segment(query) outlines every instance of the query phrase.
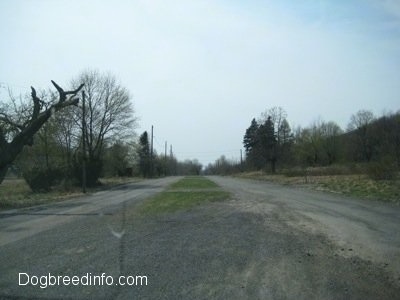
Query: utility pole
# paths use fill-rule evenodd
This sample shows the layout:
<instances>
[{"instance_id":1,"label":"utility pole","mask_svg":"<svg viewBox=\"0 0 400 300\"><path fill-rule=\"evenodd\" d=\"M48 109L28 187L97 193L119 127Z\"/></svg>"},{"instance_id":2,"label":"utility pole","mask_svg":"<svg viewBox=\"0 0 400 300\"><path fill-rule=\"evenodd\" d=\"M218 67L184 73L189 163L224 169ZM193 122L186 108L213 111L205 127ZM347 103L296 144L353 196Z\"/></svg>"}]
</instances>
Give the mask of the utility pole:
<instances>
[{"instance_id":1,"label":"utility pole","mask_svg":"<svg viewBox=\"0 0 400 300\"><path fill-rule=\"evenodd\" d=\"M153 126L152 124L151 131L151 143L150 160L150 177L153 177Z\"/></svg>"},{"instance_id":2,"label":"utility pole","mask_svg":"<svg viewBox=\"0 0 400 300\"><path fill-rule=\"evenodd\" d=\"M82 91L82 150L83 154L82 159L82 192L86 194L86 138L85 140L86 134L86 129L85 110L85 93L86 92Z\"/></svg>"},{"instance_id":3,"label":"utility pole","mask_svg":"<svg viewBox=\"0 0 400 300\"><path fill-rule=\"evenodd\" d=\"M243 162L242 153L242 149L240 149L240 170L243 171Z\"/></svg>"},{"instance_id":4,"label":"utility pole","mask_svg":"<svg viewBox=\"0 0 400 300\"><path fill-rule=\"evenodd\" d=\"M176 175L176 166L174 161L173 158L172 143L170 146L170 175Z\"/></svg>"},{"instance_id":5,"label":"utility pole","mask_svg":"<svg viewBox=\"0 0 400 300\"><path fill-rule=\"evenodd\" d=\"M164 158L165 162L165 176L167 176L167 168L168 170L167 165L167 141L165 141L165 154Z\"/></svg>"}]
</instances>

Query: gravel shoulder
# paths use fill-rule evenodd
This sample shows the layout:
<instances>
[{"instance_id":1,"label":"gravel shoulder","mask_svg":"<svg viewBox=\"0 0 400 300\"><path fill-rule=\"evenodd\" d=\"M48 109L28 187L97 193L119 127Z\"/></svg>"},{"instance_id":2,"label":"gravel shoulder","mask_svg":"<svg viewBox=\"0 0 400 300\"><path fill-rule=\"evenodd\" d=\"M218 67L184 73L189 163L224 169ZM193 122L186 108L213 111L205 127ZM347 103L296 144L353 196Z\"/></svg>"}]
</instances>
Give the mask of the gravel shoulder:
<instances>
[{"instance_id":1,"label":"gravel shoulder","mask_svg":"<svg viewBox=\"0 0 400 300\"><path fill-rule=\"evenodd\" d=\"M220 177L210 178L233 195L228 201L208 203L185 211L148 217L138 213L138 206L144 199L131 200L129 189L125 200L115 203L101 214L83 216L0 246L0 298L27 299L266 299L395 299L400 293L399 254L399 208L382 203L368 202L326 194L254 181ZM50 273L73 275L106 273L112 276L125 275L147 275L148 286L61 286L42 289L37 286L18 286L18 271L38 275ZM114 196L111 192L107 197L112 204ZM162 190L163 182L155 190Z\"/></svg>"}]
</instances>

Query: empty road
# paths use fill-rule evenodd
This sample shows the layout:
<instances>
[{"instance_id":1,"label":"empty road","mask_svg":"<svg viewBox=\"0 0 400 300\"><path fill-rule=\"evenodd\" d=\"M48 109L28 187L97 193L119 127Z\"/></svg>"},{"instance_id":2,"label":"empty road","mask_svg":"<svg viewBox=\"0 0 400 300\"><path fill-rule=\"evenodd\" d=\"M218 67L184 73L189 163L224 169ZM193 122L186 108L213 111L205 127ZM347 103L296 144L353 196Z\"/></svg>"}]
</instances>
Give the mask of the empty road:
<instances>
[{"instance_id":1,"label":"empty road","mask_svg":"<svg viewBox=\"0 0 400 300\"><path fill-rule=\"evenodd\" d=\"M400 207L391 204L353 199L336 195L256 181L214 176L209 178L233 195L230 200L205 204L189 210L153 216L142 216L136 208L148 197L161 191L169 184L179 179L175 177L145 181L50 205L18 210L0 212L0 299L396 299L400 294ZM95 276L100 280L102 275L113 279L112 285L85 285L81 278ZM77 284L49 285L49 275L62 278L77 276ZM121 275L136 280L134 285L118 282Z\"/></svg>"}]
</instances>

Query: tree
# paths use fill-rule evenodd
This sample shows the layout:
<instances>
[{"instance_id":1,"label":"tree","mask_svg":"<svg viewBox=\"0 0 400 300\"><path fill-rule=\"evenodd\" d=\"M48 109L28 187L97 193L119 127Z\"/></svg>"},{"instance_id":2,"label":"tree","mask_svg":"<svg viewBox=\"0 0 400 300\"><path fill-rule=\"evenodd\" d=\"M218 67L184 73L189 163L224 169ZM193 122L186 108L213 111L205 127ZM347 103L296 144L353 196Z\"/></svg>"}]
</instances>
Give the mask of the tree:
<instances>
[{"instance_id":1,"label":"tree","mask_svg":"<svg viewBox=\"0 0 400 300\"><path fill-rule=\"evenodd\" d=\"M357 113L352 115L348 127L348 131L354 131L356 135L355 136L356 155L357 155L359 159L369 162L371 160L373 152L373 145L371 136L370 131L370 124L376 119L371 111L363 110L359 110Z\"/></svg>"},{"instance_id":2,"label":"tree","mask_svg":"<svg viewBox=\"0 0 400 300\"><path fill-rule=\"evenodd\" d=\"M275 173L276 163L281 160L288 160L289 151L290 145L290 127L286 119L287 115L286 111L281 107L272 107L261 114L261 119L260 123L263 124L269 119L274 129L274 135L275 139L273 148L272 155L269 160L271 162L271 166Z\"/></svg>"},{"instance_id":3,"label":"tree","mask_svg":"<svg viewBox=\"0 0 400 300\"><path fill-rule=\"evenodd\" d=\"M36 90L31 86L32 105L28 106L23 106L17 107L14 101L14 112L6 107L2 107L0 111L0 183L2 182L9 166L16 158L26 145L31 146L33 143L33 137L49 119L53 114L69 106L78 104L79 100L76 96L79 91L84 87L81 83L76 89L69 91L65 91L57 84L53 81L51 81L58 92L59 96L57 101L44 102L37 94Z\"/></svg>"},{"instance_id":4,"label":"tree","mask_svg":"<svg viewBox=\"0 0 400 300\"><path fill-rule=\"evenodd\" d=\"M278 159L285 158L289 155L289 149L292 138L290 127L286 119L286 112L280 107L275 107L262 113L259 123L253 118L250 127L246 130L243 141L244 146L246 153L246 161L250 166L252 168L261 169L266 167L270 162L271 170L275 174Z\"/></svg>"},{"instance_id":5,"label":"tree","mask_svg":"<svg viewBox=\"0 0 400 300\"><path fill-rule=\"evenodd\" d=\"M148 177L150 174L150 147L149 143L148 134L146 130L140 137L139 140L138 157L139 155L139 165L140 173L141 173L143 177Z\"/></svg>"},{"instance_id":6,"label":"tree","mask_svg":"<svg viewBox=\"0 0 400 300\"><path fill-rule=\"evenodd\" d=\"M253 118L250 125L246 130L243 141L244 146L246 154L246 160L250 165L252 167L259 167L259 163L260 159L258 148L258 132L259 126L255 119L256 118Z\"/></svg>"},{"instance_id":7,"label":"tree","mask_svg":"<svg viewBox=\"0 0 400 300\"><path fill-rule=\"evenodd\" d=\"M400 168L400 111L395 114L387 114L382 117L376 121L375 127L372 131L375 140L378 140L377 147L377 153L380 159L386 157L396 162L398 168Z\"/></svg>"},{"instance_id":8,"label":"tree","mask_svg":"<svg viewBox=\"0 0 400 300\"><path fill-rule=\"evenodd\" d=\"M321 133L323 138L322 141L322 149L324 150L327 160L328 166L335 162L338 158L340 150L340 146L339 137L343 132L339 126L335 122L331 121L329 122L322 122L321 127Z\"/></svg>"},{"instance_id":9,"label":"tree","mask_svg":"<svg viewBox=\"0 0 400 300\"><path fill-rule=\"evenodd\" d=\"M321 127L323 122L319 118L319 120L313 122L311 126L310 127L310 143L312 151L312 158L313 156L312 163L314 167L322 162L322 152L323 154L322 148L322 144L323 140Z\"/></svg>"},{"instance_id":10,"label":"tree","mask_svg":"<svg viewBox=\"0 0 400 300\"><path fill-rule=\"evenodd\" d=\"M260 142L260 146L262 150L262 155L264 163L270 162L271 168L271 172L275 174L276 168L276 160L277 162L276 148L277 142L275 134L274 124L271 118L272 117L268 117L266 121L259 127L258 134Z\"/></svg>"},{"instance_id":11,"label":"tree","mask_svg":"<svg viewBox=\"0 0 400 300\"><path fill-rule=\"evenodd\" d=\"M73 80L73 86L78 82L82 82L85 84L86 106L85 123L87 124L85 140L88 157L87 160L89 171L93 176L94 182L88 182L88 185L95 184L101 172L102 166L102 156L106 143L118 140L123 140L131 137L134 133L133 129L136 123L133 107L131 101L131 97L127 89L121 86L113 75L109 74L102 74L96 71L89 70L81 73L77 80ZM76 110L76 123L81 130L82 110Z\"/></svg>"},{"instance_id":12,"label":"tree","mask_svg":"<svg viewBox=\"0 0 400 300\"><path fill-rule=\"evenodd\" d=\"M240 162L232 160L233 159L227 159L223 154L220 158L216 160L214 164L210 164L205 168L204 172L205 174L214 175L216 174L221 175L226 175L233 174L237 173L241 171L241 166Z\"/></svg>"},{"instance_id":13,"label":"tree","mask_svg":"<svg viewBox=\"0 0 400 300\"><path fill-rule=\"evenodd\" d=\"M292 139L291 130L290 126L287 120L285 119L283 119L279 128L278 133L277 131L277 136L279 143L283 145L286 144L290 143Z\"/></svg>"},{"instance_id":14,"label":"tree","mask_svg":"<svg viewBox=\"0 0 400 300\"><path fill-rule=\"evenodd\" d=\"M133 168L133 160L134 158L131 151L134 147L133 143L128 143L118 140L106 148L104 152L105 152L103 159L103 163L104 167L103 174L106 176L132 176Z\"/></svg>"},{"instance_id":15,"label":"tree","mask_svg":"<svg viewBox=\"0 0 400 300\"><path fill-rule=\"evenodd\" d=\"M246 153L247 154L249 154L253 149L256 143L256 139L257 135L258 125L255 119L256 118L253 118L250 126L246 131L244 137L243 142Z\"/></svg>"},{"instance_id":16,"label":"tree","mask_svg":"<svg viewBox=\"0 0 400 300\"><path fill-rule=\"evenodd\" d=\"M58 146L60 152L60 156L64 166L67 174L71 175L73 167L73 156L74 152L79 146L81 142L81 131L76 122L71 122L71 120L74 120L74 111L70 109L66 109L62 114L57 114L53 121L55 129L56 129L54 133Z\"/></svg>"},{"instance_id":17,"label":"tree","mask_svg":"<svg viewBox=\"0 0 400 300\"><path fill-rule=\"evenodd\" d=\"M314 160L313 149L311 143L311 129L309 128L302 128L299 126L295 129L294 140L294 152L296 160L296 163L302 166L303 167L313 164Z\"/></svg>"},{"instance_id":18,"label":"tree","mask_svg":"<svg viewBox=\"0 0 400 300\"><path fill-rule=\"evenodd\" d=\"M200 175L202 168L202 164L199 163L197 159L191 160L188 159L183 162L178 162L177 169L177 173L180 175Z\"/></svg>"},{"instance_id":19,"label":"tree","mask_svg":"<svg viewBox=\"0 0 400 300\"><path fill-rule=\"evenodd\" d=\"M283 119L281 123L280 127L278 131L278 138L277 136L278 143L277 156L278 154L280 160L284 163L287 163L291 161L291 150L293 142L293 135L292 135L290 126L287 120Z\"/></svg>"},{"instance_id":20,"label":"tree","mask_svg":"<svg viewBox=\"0 0 400 300\"><path fill-rule=\"evenodd\" d=\"M282 137L281 130L285 127L282 127L283 122L286 121L287 115L286 111L281 107L272 107L261 114L262 118L262 121L265 122L269 117L271 121L275 130L275 135L277 142L278 145L281 145L281 135Z\"/></svg>"}]
</instances>

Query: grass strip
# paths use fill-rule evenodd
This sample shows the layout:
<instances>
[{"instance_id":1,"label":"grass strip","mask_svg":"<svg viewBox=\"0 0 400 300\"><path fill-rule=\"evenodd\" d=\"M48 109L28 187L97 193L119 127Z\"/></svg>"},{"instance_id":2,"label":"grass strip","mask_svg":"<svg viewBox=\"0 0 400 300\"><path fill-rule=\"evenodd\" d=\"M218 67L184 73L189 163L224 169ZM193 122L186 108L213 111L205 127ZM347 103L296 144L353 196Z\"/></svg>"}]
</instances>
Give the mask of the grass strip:
<instances>
[{"instance_id":1,"label":"grass strip","mask_svg":"<svg viewBox=\"0 0 400 300\"><path fill-rule=\"evenodd\" d=\"M171 185L168 189L200 189L217 188L218 186L217 184L210 180L204 177L198 176L188 176Z\"/></svg>"},{"instance_id":2,"label":"grass strip","mask_svg":"<svg viewBox=\"0 0 400 300\"><path fill-rule=\"evenodd\" d=\"M205 203L225 200L230 197L230 193L224 191L213 182L203 177L186 177L173 184L166 190L145 201L140 208L140 211L144 214L153 214L170 213L182 210L186 210Z\"/></svg>"}]
</instances>

